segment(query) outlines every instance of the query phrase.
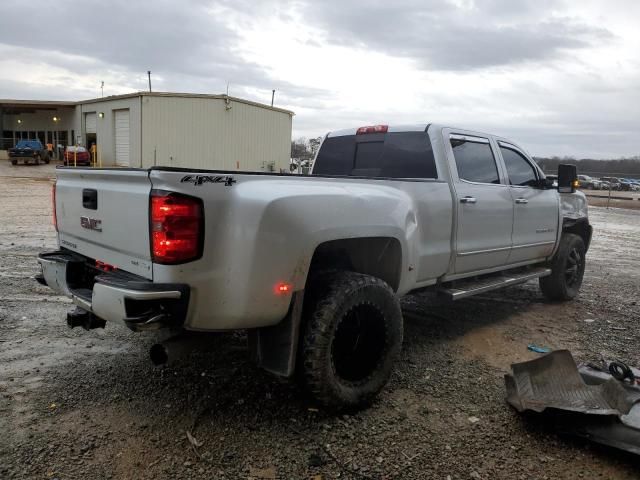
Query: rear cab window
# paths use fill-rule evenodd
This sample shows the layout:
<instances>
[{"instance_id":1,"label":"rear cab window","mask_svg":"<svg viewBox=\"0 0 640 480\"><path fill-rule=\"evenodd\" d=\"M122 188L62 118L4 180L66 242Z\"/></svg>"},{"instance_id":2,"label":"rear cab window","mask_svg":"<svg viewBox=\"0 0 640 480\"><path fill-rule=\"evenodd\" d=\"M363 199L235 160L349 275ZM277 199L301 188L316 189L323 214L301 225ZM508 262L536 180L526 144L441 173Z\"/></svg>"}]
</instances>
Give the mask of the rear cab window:
<instances>
[{"instance_id":1,"label":"rear cab window","mask_svg":"<svg viewBox=\"0 0 640 480\"><path fill-rule=\"evenodd\" d=\"M357 176L375 178L420 179L438 179L437 172L432 146L426 131L409 131L403 132L374 133L358 135L329 136L324 140L316 158L313 170L313 175L350 176Z\"/></svg>"}]
</instances>

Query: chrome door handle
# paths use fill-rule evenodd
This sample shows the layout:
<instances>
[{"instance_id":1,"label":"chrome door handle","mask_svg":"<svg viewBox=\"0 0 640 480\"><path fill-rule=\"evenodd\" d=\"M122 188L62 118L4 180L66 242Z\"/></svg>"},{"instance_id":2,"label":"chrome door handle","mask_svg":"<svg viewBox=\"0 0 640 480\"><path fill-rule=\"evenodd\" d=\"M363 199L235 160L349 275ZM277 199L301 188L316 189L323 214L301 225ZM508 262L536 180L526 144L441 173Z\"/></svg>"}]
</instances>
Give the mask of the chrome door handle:
<instances>
[{"instance_id":1,"label":"chrome door handle","mask_svg":"<svg viewBox=\"0 0 640 480\"><path fill-rule=\"evenodd\" d=\"M515 201L516 204L528 204L528 200L523 198L517 198Z\"/></svg>"},{"instance_id":2,"label":"chrome door handle","mask_svg":"<svg viewBox=\"0 0 640 480\"><path fill-rule=\"evenodd\" d=\"M466 196L460 199L460 203L467 204L473 204L477 203L477 202L476 198L470 196Z\"/></svg>"}]
</instances>

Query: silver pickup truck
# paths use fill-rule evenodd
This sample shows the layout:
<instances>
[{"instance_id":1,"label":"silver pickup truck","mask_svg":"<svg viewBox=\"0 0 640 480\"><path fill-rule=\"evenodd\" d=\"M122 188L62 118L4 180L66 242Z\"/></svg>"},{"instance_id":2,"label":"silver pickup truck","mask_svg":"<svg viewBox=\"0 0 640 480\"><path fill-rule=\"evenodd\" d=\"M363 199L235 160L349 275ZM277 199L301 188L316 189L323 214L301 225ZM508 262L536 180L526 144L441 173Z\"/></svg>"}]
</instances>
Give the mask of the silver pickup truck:
<instances>
[{"instance_id":1,"label":"silver pickup truck","mask_svg":"<svg viewBox=\"0 0 640 480\"><path fill-rule=\"evenodd\" d=\"M247 329L251 352L260 366L280 376L299 378L320 402L334 407L366 404L385 386L401 347L404 326L398 297L420 288L453 300L538 278L543 295L554 301L574 299L581 285L591 233L584 194L576 192L576 167L562 164L556 185L547 180L530 156L512 141L486 134L432 124L393 127L378 125L328 133L318 151L311 175L194 170L160 167L148 169L58 168L53 198L59 250L39 255L42 273L38 280L72 299L77 308L67 315L68 326L91 329L118 322L135 331L164 329L175 336L151 349L155 364L169 360L182 338L207 337L194 333Z\"/></svg>"}]
</instances>

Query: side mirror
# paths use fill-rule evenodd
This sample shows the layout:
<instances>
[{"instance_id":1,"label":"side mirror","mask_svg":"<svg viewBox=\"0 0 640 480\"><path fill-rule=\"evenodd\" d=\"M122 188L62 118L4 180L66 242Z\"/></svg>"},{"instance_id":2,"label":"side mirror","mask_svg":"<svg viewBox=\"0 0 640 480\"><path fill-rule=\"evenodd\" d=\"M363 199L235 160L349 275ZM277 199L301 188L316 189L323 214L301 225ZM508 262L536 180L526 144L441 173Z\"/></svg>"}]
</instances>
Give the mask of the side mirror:
<instances>
[{"instance_id":1,"label":"side mirror","mask_svg":"<svg viewBox=\"0 0 640 480\"><path fill-rule=\"evenodd\" d=\"M555 179L552 179L547 178L540 180L540 184L539 188L544 189L553 189L557 187L557 183Z\"/></svg>"},{"instance_id":2,"label":"side mirror","mask_svg":"<svg viewBox=\"0 0 640 480\"><path fill-rule=\"evenodd\" d=\"M576 188L579 184L577 176L577 168L575 165L563 164L558 165L558 191L561 193L574 193Z\"/></svg>"}]
</instances>

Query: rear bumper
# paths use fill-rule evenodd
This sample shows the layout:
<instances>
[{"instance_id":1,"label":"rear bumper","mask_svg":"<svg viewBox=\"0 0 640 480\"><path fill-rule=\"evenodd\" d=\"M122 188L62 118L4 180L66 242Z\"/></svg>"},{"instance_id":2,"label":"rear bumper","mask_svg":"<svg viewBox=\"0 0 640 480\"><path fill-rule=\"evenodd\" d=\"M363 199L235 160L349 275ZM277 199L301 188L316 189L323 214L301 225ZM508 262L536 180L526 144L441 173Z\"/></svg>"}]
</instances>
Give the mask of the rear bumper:
<instances>
[{"instance_id":1,"label":"rear bumper","mask_svg":"<svg viewBox=\"0 0 640 480\"><path fill-rule=\"evenodd\" d=\"M183 324L188 310L190 290L186 284L161 284L123 272L115 272L105 273L93 267L90 259L66 250L39 254L38 259L42 269L42 275L36 279L40 282L47 285L55 291L70 298L79 307L108 322L122 323L133 330L153 330L165 327L178 327Z\"/></svg>"}]
</instances>

